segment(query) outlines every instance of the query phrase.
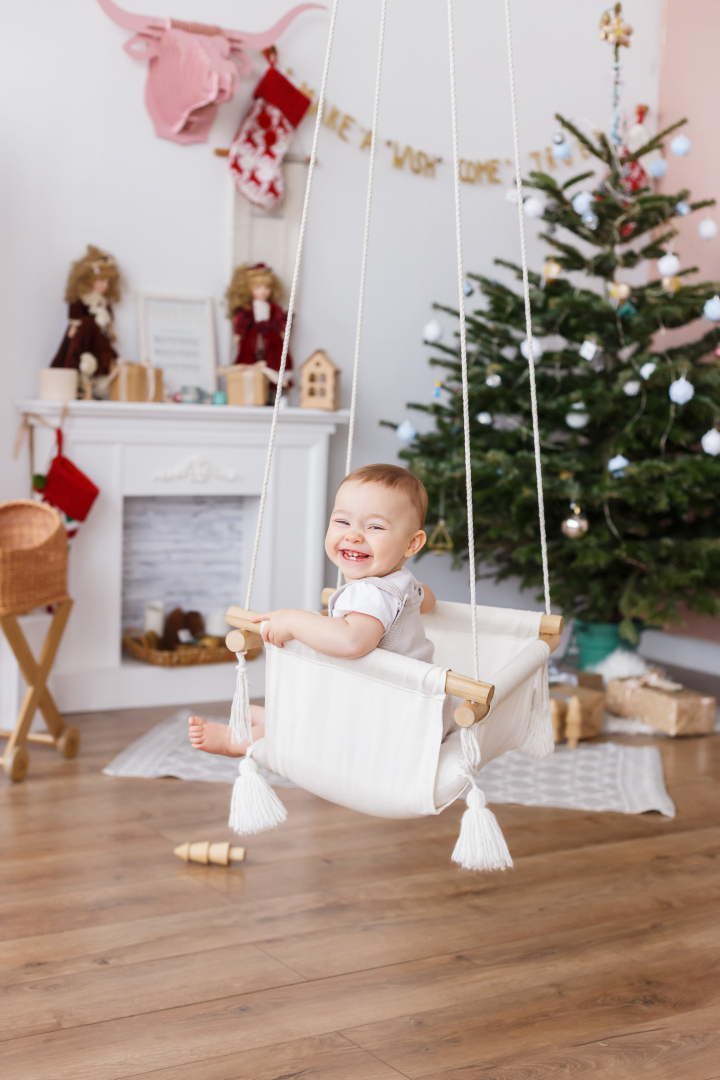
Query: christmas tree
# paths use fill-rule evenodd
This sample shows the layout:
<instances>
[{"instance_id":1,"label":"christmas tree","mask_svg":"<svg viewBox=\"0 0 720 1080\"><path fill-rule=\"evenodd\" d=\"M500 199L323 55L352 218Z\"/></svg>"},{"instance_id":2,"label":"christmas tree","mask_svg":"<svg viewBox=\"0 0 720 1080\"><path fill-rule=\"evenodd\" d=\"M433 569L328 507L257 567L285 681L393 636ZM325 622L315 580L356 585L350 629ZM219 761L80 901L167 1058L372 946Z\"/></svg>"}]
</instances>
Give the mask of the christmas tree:
<instances>
[{"instance_id":1,"label":"christmas tree","mask_svg":"<svg viewBox=\"0 0 720 1080\"><path fill-rule=\"evenodd\" d=\"M672 195L655 192L653 180L665 173L664 142L685 120L648 139L641 124L621 135L619 51L631 34L618 7L601 22L601 35L614 46L615 104L611 133L590 136L561 115L552 153L559 162L570 155L569 134L595 166L561 183L547 172L532 172L524 185L533 190L524 203L525 213L546 223L541 236L551 249L541 273L529 274L552 601L567 615L602 623L619 623L622 638L636 642L639 626L677 621L679 604L704 615L720 612L720 431L720 348L718 283L689 281L697 268L683 268L673 251L674 219L715 204L713 200L692 202L688 189ZM540 587L542 575L521 267L496 259L521 283L517 290L481 274L467 275L482 301L467 316L471 449L477 565L497 580L517 576L524 587ZM436 343L431 363L447 372L431 404L409 404L433 417L434 429L418 435L407 422L397 430L408 444L400 455L429 490L429 523L440 522L431 550L452 548L456 561L468 557L459 348ZM703 318L692 341L664 348L664 330L685 326ZM650 262L647 284L631 284L627 272ZM682 133L671 140L670 150L682 156L689 151L691 142ZM710 238L717 232L713 220L700 221L700 235ZM434 305L457 317L454 308Z\"/></svg>"}]
</instances>

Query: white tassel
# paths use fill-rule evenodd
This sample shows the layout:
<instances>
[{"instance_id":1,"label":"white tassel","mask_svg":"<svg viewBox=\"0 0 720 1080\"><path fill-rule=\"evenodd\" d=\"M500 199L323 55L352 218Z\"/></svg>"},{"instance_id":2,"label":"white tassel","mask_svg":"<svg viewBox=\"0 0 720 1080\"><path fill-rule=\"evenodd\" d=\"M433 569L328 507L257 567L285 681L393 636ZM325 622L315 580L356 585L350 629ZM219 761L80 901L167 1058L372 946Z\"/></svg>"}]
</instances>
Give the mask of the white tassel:
<instances>
[{"instance_id":1,"label":"white tassel","mask_svg":"<svg viewBox=\"0 0 720 1080\"><path fill-rule=\"evenodd\" d=\"M239 762L239 777L234 781L228 825L237 833L247 835L273 829L286 820L287 811L265 778L259 773L257 763L249 756L245 756Z\"/></svg>"},{"instance_id":2,"label":"white tassel","mask_svg":"<svg viewBox=\"0 0 720 1080\"><path fill-rule=\"evenodd\" d=\"M237 653L237 673L236 686L232 703L229 725L235 742L240 743L252 740L251 730L250 695L246 661L244 653Z\"/></svg>"},{"instance_id":3,"label":"white tassel","mask_svg":"<svg viewBox=\"0 0 720 1080\"><path fill-rule=\"evenodd\" d=\"M502 870L514 866L510 854L495 815L488 809L484 794L473 782L467 797L467 809L462 817L460 834L452 855L452 860L468 870Z\"/></svg>"},{"instance_id":4,"label":"white tassel","mask_svg":"<svg viewBox=\"0 0 720 1080\"><path fill-rule=\"evenodd\" d=\"M554 752L553 730L550 709L547 665L537 672L534 686L527 729L525 737L521 747L521 752L535 759L545 758Z\"/></svg>"}]
</instances>

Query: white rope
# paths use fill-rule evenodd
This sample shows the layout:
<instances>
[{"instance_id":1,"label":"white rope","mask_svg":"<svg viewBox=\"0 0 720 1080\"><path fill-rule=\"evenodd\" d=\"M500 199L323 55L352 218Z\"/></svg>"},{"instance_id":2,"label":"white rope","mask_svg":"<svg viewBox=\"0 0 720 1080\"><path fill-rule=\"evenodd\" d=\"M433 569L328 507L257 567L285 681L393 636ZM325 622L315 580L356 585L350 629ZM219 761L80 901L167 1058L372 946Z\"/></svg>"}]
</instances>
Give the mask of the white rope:
<instances>
[{"instance_id":1,"label":"white rope","mask_svg":"<svg viewBox=\"0 0 720 1080\"><path fill-rule=\"evenodd\" d=\"M459 154L453 21L452 0L448 0L448 19L453 155L456 242L457 254L458 298L460 330L463 412L468 544L468 553L470 573L470 596L475 680L479 680L479 661L476 595L476 573L470 432L466 325L465 314L464 275L461 224Z\"/></svg>"},{"instance_id":2,"label":"white rope","mask_svg":"<svg viewBox=\"0 0 720 1080\"><path fill-rule=\"evenodd\" d=\"M353 369L351 399L345 472L345 477L351 472L354 443L359 365L361 346L370 228L373 194L382 66L386 20L387 0L382 0L376 72L375 92L371 134L370 157L368 175L359 296ZM337 588L342 585L342 571L338 569Z\"/></svg>"},{"instance_id":3,"label":"white rope","mask_svg":"<svg viewBox=\"0 0 720 1080\"><path fill-rule=\"evenodd\" d=\"M550 588L540 446L536 383L534 362L532 323L526 243L520 158L515 81L513 57L510 9L510 0L504 0L506 25L513 131L518 211L522 266L528 362L532 412L537 489L543 573L544 594L546 613L551 614Z\"/></svg>"},{"instance_id":4,"label":"white rope","mask_svg":"<svg viewBox=\"0 0 720 1080\"><path fill-rule=\"evenodd\" d=\"M359 363L363 320L370 225L373 193L382 66L385 31L387 0L382 0L376 73L376 77L366 203L360 285L353 371L351 400L345 475L349 474L351 470L354 441Z\"/></svg>"},{"instance_id":5,"label":"white rope","mask_svg":"<svg viewBox=\"0 0 720 1080\"><path fill-rule=\"evenodd\" d=\"M324 112L328 74L333 44L337 13L339 0L334 0L332 11L323 73L303 207L290 297L274 407L256 530L246 598L245 608L250 608L269 481L285 371L295 307L297 289L307 221L309 202L317 154L319 134Z\"/></svg>"}]
</instances>

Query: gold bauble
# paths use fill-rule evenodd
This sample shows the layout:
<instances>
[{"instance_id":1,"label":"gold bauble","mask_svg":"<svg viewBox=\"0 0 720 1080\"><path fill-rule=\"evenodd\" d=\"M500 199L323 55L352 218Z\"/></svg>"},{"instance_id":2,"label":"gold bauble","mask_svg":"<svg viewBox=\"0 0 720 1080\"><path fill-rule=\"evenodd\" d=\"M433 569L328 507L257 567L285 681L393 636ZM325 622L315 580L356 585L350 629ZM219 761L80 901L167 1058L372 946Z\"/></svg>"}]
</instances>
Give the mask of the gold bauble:
<instances>
[{"instance_id":1,"label":"gold bauble","mask_svg":"<svg viewBox=\"0 0 720 1080\"><path fill-rule=\"evenodd\" d=\"M667 276L662 278L662 286L667 292L674 293L678 291L682 284L679 276L674 275L672 276Z\"/></svg>"}]
</instances>

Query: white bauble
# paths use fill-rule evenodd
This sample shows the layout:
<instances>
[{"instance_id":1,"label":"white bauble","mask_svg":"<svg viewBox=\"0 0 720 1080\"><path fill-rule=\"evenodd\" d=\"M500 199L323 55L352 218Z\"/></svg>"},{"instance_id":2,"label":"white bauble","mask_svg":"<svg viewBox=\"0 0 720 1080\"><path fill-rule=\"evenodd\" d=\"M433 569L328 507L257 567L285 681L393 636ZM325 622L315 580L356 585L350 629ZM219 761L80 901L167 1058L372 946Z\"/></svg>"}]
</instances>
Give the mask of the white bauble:
<instances>
[{"instance_id":1,"label":"white bauble","mask_svg":"<svg viewBox=\"0 0 720 1080\"><path fill-rule=\"evenodd\" d=\"M592 193L586 190L584 190L577 193L572 200L572 206L574 211L581 217L590 211L594 201Z\"/></svg>"},{"instance_id":2,"label":"white bauble","mask_svg":"<svg viewBox=\"0 0 720 1080\"><path fill-rule=\"evenodd\" d=\"M626 467L629 465L629 461L622 454L618 454L608 461L608 469L613 475L622 476Z\"/></svg>"},{"instance_id":3,"label":"white bauble","mask_svg":"<svg viewBox=\"0 0 720 1080\"><path fill-rule=\"evenodd\" d=\"M485 382L488 387L493 388L498 388L501 384L501 376L496 373L490 373L486 378Z\"/></svg>"},{"instance_id":4,"label":"white bauble","mask_svg":"<svg viewBox=\"0 0 720 1080\"><path fill-rule=\"evenodd\" d=\"M720 321L720 296L716 294L716 295L704 303L703 314L705 318L711 321Z\"/></svg>"},{"instance_id":5,"label":"white bauble","mask_svg":"<svg viewBox=\"0 0 720 1080\"><path fill-rule=\"evenodd\" d=\"M571 146L566 142L565 141L558 143L553 143L551 150L554 159L558 161L565 161L570 157L571 151Z\"/></svg>"},{"instance_id":6,"label":"white bauble","mask_svg":"<svg viewBox=\"0 0 720 1080\"><path fill-rule=\"evenodd\" d=\"M710 218L705 218L698 223L698 233L701 238L707 240L713 239L717 234L718 228L716 222Z\"/></svg>"},{"instance_id":7,"label":"white bauble","mask_svg":"<svg viewBox=\"0 0 720 1080\"><path fill-rule=\"evenodd\" d=\"M492 424L492 415L488 412L483 412L478 413L476 418L479 423L483 425L488 425Z\"/></svg>"},{"instance_id":8,"label":"white bauble","mask_svg":"<svg viewBox=\"0 0 720 1080\"><path fill-rule=\"evenodd\" d=\"M533 357L535 364L539 360L543 353L544 349L541 341L533 335L532 340ZM528 339L524 338L520 344L520 349L523 356L527 361L529 358L530 352Z\"/></svg>"},{"instance_id":9,"label":"white bauble","mask_svg":"<svg viewBox=\"0 0 720 1080\"><path fill-rule=\"evenodd\" d=\"M586 407L584 402L576 402L571 405L571 411L566 415L565 420L568 426L574 429L580 429L586 426L590 418L588 413L584 411Z\"/></svg>"},{"instance_id":10,"label":"white bauble","mask_svg":"<svg viewBox=\"0 0 720 1080\"><path fill-rule=\"evenodd\" d=\"M679 273L681 265L679 259L675 254L669 253L658 259L657 267L660 274L665 277L670 277Z\"/></svg>"},{"instance_id":11,"label":"white bauble","mask_svg":"<svg viewBox=\"0 0 720 1080\"><path fill-rule=\"evenodd\" d=\"M696 389L686 378L683 374L681 378L670 384L669 391L670 398L675 404L682 405L690 401L694 395Z\"/></svg>"},{"instance_id":12,"label":"white bauble","mask_svg":"<svg viewBox=\"0 0 720 1080\"><path fill-rule=\"evenodd\" d=\"M712 456L717 456L720 452L720 432L716 429L711 429L701 438L701 444L704 451Z\"/></svg>"},{"instance_id":13,"label":"white bauble","mask_svg":"<svg viewBox=\"0 0 720 1080\"><path fill-rule=\"evenodd\" d=\"M630 380L624 384L623 391L627 396L632 397L637 396L641 388L641 383L636 380Z\"/></svg>"},{"instance_id":14,"label":"white bauble","mask_svg":"<svg viewBox=\"0 0 720 1080\"><path fill-rule=\"evenodd\" d=\"M583 343L579 351L579 355L586 361L591 361L595 356L598 350L598 346L596 342L591 339L586 339Z\"/></svg>"},{"instance_id":15,"label":"white bauble","mask_svg":"<svg viewBox=\"0 0 720 1080\"><path fill-rule=\"evenodd\" d=\"M514 185L506 190L505 195L505 200L511 203L517 204L518 200L518 194L517 187L518 186Z\"/></svg>"},{"instance_id":16,"label":"white bauble","mask_svg":"<svg viewBox=\"0 0 720 1080\"><path fill-rule=\"evenodd\" d=\"M643 365L640 369L640 375L644 380L648 380L652 375L655 371L657 366L654 362L649 361Z\"/></svg>"},{"instance_id":17,"label":"white bauble","mask_svg":"<svg viewBox=\"0 0 720 1080\"><path fill-rule=\"evenodd\" d=\"M670 145L670 149L674 155L682 157L687 156L691 148L691 141L686 135L681 134L672 139Z\"/></svg>"},{"instance_id":18,"label":"white bauble","mask_svg":"<svg viewBox=\"0 0 720 1080\"><path fill-rule=\"evenodd\" d=\"M524 212L527 217L532 218L538 218L542 217L545 208L545 204L543 200L536 196L531 196L524 201Z\"/></svg>"},{"instance_id":19,"label":"white bauble","mask_svg":"<svg viewBox=\"0 0 720 1080\"><path fill-rule=\"evenodd\" d=\"M442 338L443 334L443 330L442 326L438 320L433 318L425 326L423 330L423 338L425 342L432 344L438 343Z\"/></svg>"},{"instance_id":20,"label":"white bauble","mask_svg":"<svg viewBox=\"0 0 720 1080\"><path fill-rule=\"evenodd\" d=\"M668 169L668 163L662 158L658 158L651 162L648 168L649 173L653 178L658 179L662 178L666 173Z\"/></svg>"},{"instance_id":21,"label":"white bauble","mask_svg":"<svg viewBox=\"0 0 720 1080\"><path fill-rule=\"evenodd\" d=\"M417 431L411 423L406 420L397 427L396 431L396 435L399 440L404 443L411 443L417 436Z\"/></svg>"}]
</instances>

